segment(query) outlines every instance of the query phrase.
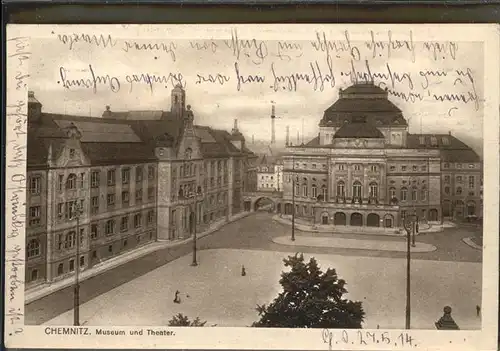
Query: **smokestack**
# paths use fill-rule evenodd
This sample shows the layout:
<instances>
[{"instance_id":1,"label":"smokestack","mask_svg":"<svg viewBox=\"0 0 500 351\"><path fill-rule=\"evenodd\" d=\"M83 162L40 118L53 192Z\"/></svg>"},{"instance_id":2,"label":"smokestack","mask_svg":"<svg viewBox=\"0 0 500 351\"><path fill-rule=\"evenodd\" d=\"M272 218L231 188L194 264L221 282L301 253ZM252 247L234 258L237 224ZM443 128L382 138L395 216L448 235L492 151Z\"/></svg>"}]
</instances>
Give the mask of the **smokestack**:
<instances>
[{"instance_id":1,"label":"smokestack","mask_svg":"<svg viewBox=\"0 0 500 351\"><path fill-rule=\"evenodd\" d=\"M302 119L302 144L304 144L304 119Z\"/></svg>"},{"instance_id":2,"label":"smokestack","mask_svg":"<svg viewBox=\"0 0 500 351\"><path fill-rule=\"evenodd\" d=\"M273 144L274 145L276 141L275 138L275 105L273 104L272 103L271 121L271 144Z\"/></svg>"},{"instance_id":3,"label":"smokestack","mask_svg":"<svg viewBox=\"0 0 500 351\"><path fill-rule=\"evenodd\" d=\"M290 142L290 138L289 131L290 133L289 126L287 126L286 129L286 144L284 145L289 146Z\"/></svg>"},{"instance_id":4,"label":"smokestack","mask_svg":"<svg viewBox=\"0 0 500 351\"><path fill-rule=\"evenodd\" d=\"M297 131L297 145L300 145L300 138L299 131Z\"/></svg>"}]
</instances>

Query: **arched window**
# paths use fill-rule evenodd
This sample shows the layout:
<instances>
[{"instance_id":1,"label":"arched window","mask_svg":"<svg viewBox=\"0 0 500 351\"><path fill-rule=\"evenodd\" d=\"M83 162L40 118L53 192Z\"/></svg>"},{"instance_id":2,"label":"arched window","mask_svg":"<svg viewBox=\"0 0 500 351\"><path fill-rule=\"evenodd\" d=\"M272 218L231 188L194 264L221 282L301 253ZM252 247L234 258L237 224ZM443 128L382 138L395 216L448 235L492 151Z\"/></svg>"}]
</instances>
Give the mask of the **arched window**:
<instances>
[{"instance_id":1,"label":"arched window","mask_svg":"<svg viewBox=\"0 0 500 351\"><path fill-rule=\"evenodd\" d=\"M450 187L445 187L444 190L445 194L450 194Z\"/></svg>"},{"instance_id":2,"label":"arched window","mask_svg":"<svg viewBox=\"0 0 500 351\"><path fill-rule=\"evenodd\" d=\"M191 148L187 148L185 151L185 159L191 159L192 157L192 150Z\"/></svg>"},{"instance_id":3,"label":"arched window","mask_svg":"<svg viewBox=\"0 0 500 351\"><path fill-rule=\"evenodd\" d=\"M28 243L27 248L27 256L28 258L35 257L39 255L40 255L40 245L39 241L35 239L31 239Z\"/></svg>"},{"instance_id":4,"label":"arched window","mask_svg":"<svg viewBox=\"0 0 500 351\"><path fill-rule=\"evenodd\" d=\"M58 266L57 273L58 275L62 275L64 271L63 266L63 265L61 262Z\"/></svg>"},{"instance_id":5,"label":"arched window","mask_svg":"<svg viewBox=\"0 0 500 351\"><path fill-rule=\"evenodd\" d=\"M178 194L179 198L182 198L184 193L183 190L182 185L179 189L179 190Z\"/></svg>"},{"instance_id":6,"label":"arched window","mask_svg":"<svg viewBox=\"0 0 500 351\"><path fill-rule=\"evenodd\" d=\"M298 183L299 182L296 182L295 187L295 195L299 195L300 193L300 187Z\"/></svg>"},{"instance_id":7,"label":"arched window","mask_svg":"<svg viewBox=\"0 0 500 351\"><path fill-rule=\"evenodd\" d=\"M340 197L345 197L345 183L343 181L339 181L337 184L337 196Z\"/></svg>"},{"instance_id":8,"label":"arched window","mask_svg":"<svg viewBox=\"0 0 500 351\"><path fill-rule=\"evenodd\" d=\"M325 185L323 185L322 188L322 195L323 201L326 201L327 199L327 189Z\"/></svg>"},{"instance_id":9,"label":"arched window","mask_svg":"<svg viewBox=\"0 0 500 351\"><path fill-rule=\"evenodd\" d=\"M401 201L407 201L407 193L408 191L406 187L402 187L404 188L401 188Z\"/></svg>"},{"instance_id":10,"label":"arched window","mask_svg":"<svg viewBox=\"0 0 500 351\"><path fill-rule=\"evenodd\" d=\"M201 186L197 186L197 192L198 194L202 194L202 190Z\"/></svg>"},{"instance_id":11,"label":"arched window","mask_svg":"<svg viewBox=\"0 0 500 351\"><path fill-rule=\"evenodd\" d=\"M375 182L373 182L369 184L369 189L370 193L369 194L370 198L378 198L378 184Z\"/></svg>"},{"instance_id":12,"label":"arched window","mask_svg":"<svg viewBox=\"0 0 500 351\"><path fill-rule=\"evenodd\" d=\"M67 180L66 183L66 188L72 190L72 189L76 189L77 183L77 178L76 174L73 174L73 173L69 175Z\"/></svg>"},{"instance_id":13,"label":"arched window","mask_svg":"<svg viewBox=\"0 0 500 351\"><path fill-rule=\"evenodd\" d=\"M415 188L412 188L411 196L411 200L413 201L417 201L417 188L413 187Z\"/></svg>"},{"instance_id":14,"label":"arched window","mask_svg":"<svg viewBox=\"0 0 500 351\"><path fill-rule=\"evenodd\" d=\"M317 198L317 188L316 184L313 184L312 187L312 196L313 198Z\"/></svg>"},{"instance_id":15,"label":"arched window","mask_svg":"<svg viewBox=\"0 0 500 351\"><path fill-rule=\"evenodd\" d=\"M392 186L389 190L389 197L392 199L396 198L396 189L393 187Z\"/></svg>"},{"instance_id":16,"label":"arched window","mask_svg":"<svg viewBox=\"0 0 500 351\"><path fill-rule=\"evenodd\" d=\"M308 195L308 183L307 178L304 178L303 180L302 191L303 189L302 193L304 197L307 197Z\"/></svg>"},{"instance_id":17,"label":"arched window","mask_svg":"<svg viewBox=\"0 0 500 351\"><path fill-rule=\"evenodd\" d=\"M357 181L353 183L353 197L356 198L361 198L362 194L362 186L360 182Z\"/></svg>"},{"instance_id":18,"label":"arched window","mask_svg":"<svg viewBox=\"0 0 500 351\"><path fill-rule=\"evenodd\" d=\"M462 193L462 188L461 187L457 187L456 190L456 195L461 195Z\"/></svg>"}]
</instances>

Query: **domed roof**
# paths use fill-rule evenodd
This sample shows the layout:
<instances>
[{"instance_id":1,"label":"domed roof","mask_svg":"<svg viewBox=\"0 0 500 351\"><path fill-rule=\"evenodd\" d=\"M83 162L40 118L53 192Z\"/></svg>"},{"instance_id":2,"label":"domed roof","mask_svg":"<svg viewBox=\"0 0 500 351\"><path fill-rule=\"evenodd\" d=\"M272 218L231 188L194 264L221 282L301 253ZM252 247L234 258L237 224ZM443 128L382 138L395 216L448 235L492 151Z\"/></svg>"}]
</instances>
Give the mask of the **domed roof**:
<instances>
[{"instance_id":1,"label":"domed roof","mask_svg":"<svg viewBox=\"0 0 500 351\"><path fill-rule=\"evenodd\" d=\"M384 135L375 127L368 123L361 121L357 121L353 123L346 123L335 133L334 138L384 138Z\"/></svg>"},{"instance_id":2,"label":"domed roof","mask_svg":"<svg viewBox=\"0 0 500 351\"><path fill-rule=\"evenodd\" d=\"M369 124L380 126L396 125L403 126L408 124L404 118L401 110L388 99L388 92L372 83L359 83L351 86L339 92L339 99L327 109L325 111L319 126L334 126L339 127L361 115L366 117Z\"/></svg>"},{"instance_id":3,"label":"domed roof","mask_svg":"<svg viewBox=\"0 0 500 351\"><path fill-rule=\"evenodd\" d=\"M373 83L369 82L371 83L357 83L345 89L346 90L341 90L341 95L359 94L380 95L384 96L385 97L388 95L386 90L383 89Z\"/></svg>"}]
</instances>

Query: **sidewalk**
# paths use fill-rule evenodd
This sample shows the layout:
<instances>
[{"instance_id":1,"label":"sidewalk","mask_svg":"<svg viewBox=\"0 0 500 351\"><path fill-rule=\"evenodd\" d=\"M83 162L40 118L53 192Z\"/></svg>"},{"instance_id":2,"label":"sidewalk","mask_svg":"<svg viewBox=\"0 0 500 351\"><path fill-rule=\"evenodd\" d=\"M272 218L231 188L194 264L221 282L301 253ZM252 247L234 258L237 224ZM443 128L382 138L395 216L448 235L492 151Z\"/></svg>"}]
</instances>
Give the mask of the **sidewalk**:
<instances>
[{"instance_id":1,"label":"sidewalk","mask_svg":"<svg viewBox=\"0 0 500 351\"><path fill-rule=\"evenodd\" d=\"M478 250L482 250L482 247L478 245L475 243L474 242L471 237L467 237L462 239L464 243L473 248Z\"/></svg>"},{"instance_id":2,"label":"sidewalk","mask_svg":"<svg viewBox=\"0 0 500 351\"><path fill-rule=\"evenodd\" d=\"M192 241L192 237L186 239L174 241L158 241L147 244L135 250L109 259L98 264L87 270L81 271L79 280L83 281L117 267L126 263L145 256L153 252L166 248L179 246ZM74 282L74 275L55 282L35 286L25 291L25 304L28 304L39 299L72 285ZM215 232L225 225L250 215L253 212L244 212L231 217L229 221L221 220L212 224L208 230L202 233L197 233L197 240Z\"/></svg>"},{"instance_id":3,"label":"sidewalk","mask_svg":"<svg viewBox=\"0 0 500 351\"><path fill-rule=\"evenodd\" d=\"M399 228L364 227L343 226L325 225L316 224L312 225L311 223L296 219L295 222L295 228L303 232L322 233L354 234L371 235L402 236L407 235L403 230ZM427 233L441 232L445 228L456 227L452 222L445 222L442 224L419 224L419 231L416 235ZM283 224L291 226L291 219L286 217L275 215L272 219Z\"/></svg>"},{"instance_id":4,"label":"sidewalk","mask_svg":"<svg viewBox=\"0 0 500 351\"><path fill-rule=\"evenodd\" d=\"M292 246L323 247L347 249L373 250L376 251L384 251L407 252L407 245L405 241L394 241L349 239L334 237L317 237L306 235L295 236L295 241L291 241L289 236L276 237L272 241L278 244ZM437 248L433 245L418 242L415 247L411 247L411 252L431 252L436 250Z\"/></svg>"}]
</instances>

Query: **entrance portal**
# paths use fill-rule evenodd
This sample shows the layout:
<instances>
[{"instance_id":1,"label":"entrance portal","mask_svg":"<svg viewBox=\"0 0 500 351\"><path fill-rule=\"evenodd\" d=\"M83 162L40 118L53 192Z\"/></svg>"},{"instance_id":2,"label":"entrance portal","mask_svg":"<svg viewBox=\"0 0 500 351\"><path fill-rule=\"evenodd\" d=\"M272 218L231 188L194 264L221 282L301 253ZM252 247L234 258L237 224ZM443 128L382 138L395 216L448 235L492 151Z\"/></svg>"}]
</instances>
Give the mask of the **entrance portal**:
<instances>
[{"instance_id":1,"label":"entrance portal","mask_svg":"<svg viewBox=\"0 0 500 351\"><path fill-rule=\"evenodd\" d=\"M358 213L353 213L351 216L350 221L350 225L353 226L362 226L363 224L363 218L362 214Z\"/></svg>"}]
</instances>

